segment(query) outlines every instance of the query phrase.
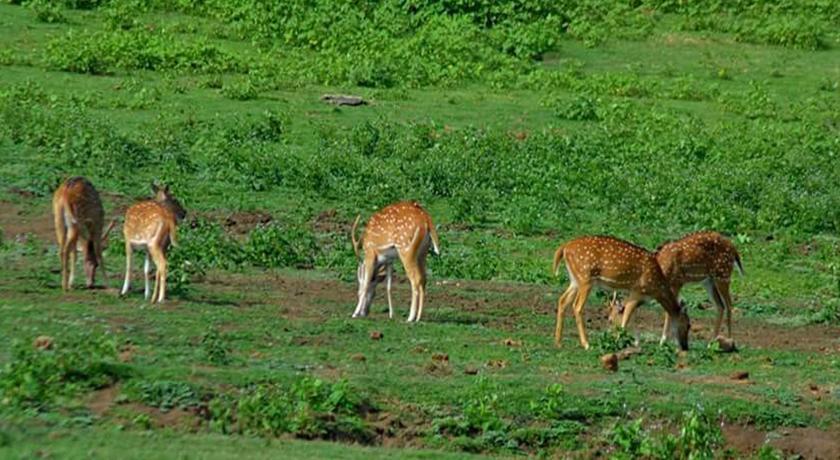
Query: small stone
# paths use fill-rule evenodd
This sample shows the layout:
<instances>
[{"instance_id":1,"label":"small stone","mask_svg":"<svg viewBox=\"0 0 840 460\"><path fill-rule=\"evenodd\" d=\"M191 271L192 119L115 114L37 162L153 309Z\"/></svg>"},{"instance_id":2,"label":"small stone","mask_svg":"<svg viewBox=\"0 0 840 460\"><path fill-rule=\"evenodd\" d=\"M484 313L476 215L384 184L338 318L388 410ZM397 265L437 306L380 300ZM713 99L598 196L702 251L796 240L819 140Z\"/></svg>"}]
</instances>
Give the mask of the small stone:
<instances>
[{"instance_id":1,"label":"small stone","mask_svg":"<svg viewBox=\"0 0 840 460\"><path fill-rule=\"evenodd\" d=\"M44 350L48 350L53 348L54 340L52 337L44 335L37 337L33 342L33 346L37 349Z\"/></svg>"},{"instance_id":2,"label":"small stone","mask_svg":"<svg viewBox=\"0 0 840 460\"><path fill-rule=\"evenodd\" d=\"M737 351L737 349L734 340L724 337L720 336L715 339L718 345L719 351L725 353L729 353Z\"/></svg>"},{"instance_id":3,"label":"small stone","mask_svg":"<svg viewBox=\"0 0 840 460\"><path fill-rule=\"evenodd\" d=\"M477 375L479 371L477 367L473 366L468 366L464 369L464 373L467 375Z\"/></svg>"},{"instance_id":4,"label":"small stone","mask_svg":"<svg viewBox=\"0 0 840 460\"><path fill-rule=\"evenodd\" d=\"M522 342L511 338L508 338L503 341L503 345L510 347L518 347L522 345Z\"/></svg>"},{"instance_id":5,"label":"small stone","mask_svg":"<svg viewBox=\"0 0 840 460\"><path fill-rule=\"evenodd\" d=\"M382 332L378 331L372 331L370 334L370 338L373 340L380 340L384 337L383 336Z\"/></svg>"},{"instance_id":6,"label":"small stone","mask_svg":"<svg viewBox=\"0 0 840 460\"><path fill-rule=\"evenodd\" d=\"M609 371L614 372L618 371L618 361L619 363L618 356L614 353L611 353L604 355L600 358L603 368Z\"/></svg>"},{"instance_id":7,"label":"small stone","mask_svg":"<svg viewBox=\"0 0 840 460\"><path fill-rule=\"evenodd\" d=\"M355 361L362 362L366 361L366 357L362 354L358 353L357 354L353 354L351 357L351 359Z\"/></svg>"},{"instance_id":8,"label":"small stone","mask_svg":"<svg viewBox=\"0 0 840 460\"><path fill-rule=\"evenodd\" d=\"M448 354L442 353L434 353L431 358L433 361L444 362L448 362L449 358Z\"/></svg>"}]
</instances>

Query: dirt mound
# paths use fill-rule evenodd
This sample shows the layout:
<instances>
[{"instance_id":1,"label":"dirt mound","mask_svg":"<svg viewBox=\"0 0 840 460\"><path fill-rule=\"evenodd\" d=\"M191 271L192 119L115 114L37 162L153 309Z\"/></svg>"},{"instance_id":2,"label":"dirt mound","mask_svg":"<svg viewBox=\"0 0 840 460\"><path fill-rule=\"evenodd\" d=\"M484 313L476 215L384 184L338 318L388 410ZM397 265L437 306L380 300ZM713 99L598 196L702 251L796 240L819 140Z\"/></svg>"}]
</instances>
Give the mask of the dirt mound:
<instances>
[{"instance_id":1,"label":"dirt mound","mask_svg":"<svg viewBox=\"0 0 840 460\"><path fill-rule=\"evenodd\" d=\"M254 211L250 212L236 212L229 215L224 219L223 224L226 231L233 234L240 235L244 235L249 233L258 226L267 224L273 221L273 217L268 213L260 211Z\"/></svg>"},{"instance_id":2,"label":"dirt mound","mask_svg":"<svg viewBox=\"0 0 840 460\"><path fill-rule=\"evenodd\" d=\"M724 425L723 430L726 446L745 454L754 452L766 444L781 451L787 456L793 455L805 459L823 460L840 458L840 430L826 431L815 428L782 428L770 433L763 432L752 426L736 425Z\"/></svg>"}]
</instances>

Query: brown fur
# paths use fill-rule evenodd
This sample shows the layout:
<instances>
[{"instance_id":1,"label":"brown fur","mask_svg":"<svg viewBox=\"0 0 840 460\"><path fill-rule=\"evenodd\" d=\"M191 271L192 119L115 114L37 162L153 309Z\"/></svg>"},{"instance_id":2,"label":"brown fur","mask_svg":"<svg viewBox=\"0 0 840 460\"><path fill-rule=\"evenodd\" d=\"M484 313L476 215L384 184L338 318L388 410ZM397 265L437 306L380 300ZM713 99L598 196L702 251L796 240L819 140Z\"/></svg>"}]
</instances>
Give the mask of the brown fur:
<instances>
[{"instance_id":1,"label":"brown fur","mask_svg":"<svg viewBox=\"0 0 840 460\"><path fill-rule=\"evenodd\" d=\"M84 177L73 177L62 183L55 192L53 198L53 214L61 264L62 289L66 291L72 288L75 271L77 245L82 247L86 276L86 285L89 289L94 285L96 268L100 266L104 267L102 256L103 245L113 224L103 234L104 211L100 197L94 186Z\"/></svg>"},{"instance_id":2,"label":"brown fur","mask_svg":"<svg viewBox=\"0 0 840 460\"><path fill-rule=\"evenodd\" d=\"M355 239L355 231L358 217L353 227L352 241L357 254L362 253L363 259L359 267L359 303L353 317L365 316L372 300L372 292L381 275L382 268L387 265L390 279L390 263L380 262L380 257L386 251L393 249L402 262L412 287L412 300L409 321L415 321L420 319L425 300L426 268L424 263L430 243L434 253L439 254L439 242L435 227L429 214L416 202L399 202L381 209L370 218L360 241ZM388 290L389 304L389 311L392 311L389 286Z\"/></svg>"},{"instance_id":3,"label":"brown fur","mask_svg":"<svg viewBox=\"0 0 840 460\"><path fill-rule=\"evenodd\" d=\"M588 296L592 288L599 285L616 290L628 291L629 295L621 326L625 327L636 306L646 299L652 298L659 302L671 318L677 319L679 328L678 339L681 348L687 349L689 320L673 293L653 253L631 243L608 236L584 236L568 242L560 247L555 253L553 267L555 274L559 269L560 262L564 260L570 276L570 285L558 300L555 342L559 345L562 334L564 310L574 302L574 313L582 347L589 348L582 312Z\"/></svg>"},{"instance_id":4,"label":"brown fur","mask_svg":"<svg viewBox=\"0 0 840 460\"><path fill-rule=\"evenodd\" d=\"M168 187L159 187L152 185L156 197L152 200L144 201L131 206L126 212L123 230L125 239L126 259L126 273L124 285L121 293L126 294L130 285L131 258L133 246L144 246L148 249L145 274L146 285L145 296L149 298L149 283L148 274L149 256L153 260L156 268L155 288L150 298L152 302L163 302L165 298L166 280L168 269L166 255L170 244L176 245L177 222L183 219L186 213L178 202L169 192Z\"/></svg>"},{"instance_id":5,"label":"brown fur","mask_svg":"<svg viewBox=\"0 0 840 460\"><path fill-rule=\"evenodd\" d=\"M720 233L712 231L702 231L689 234L678 240L667 242L658 247L656 253L657 259L677 298L684 284L704 282L711 299L718 309L718 316L715 329L715 337L719 336L724 312L726 313L728 334L731 338L731 313L732 303L730 293L731 272L735 266L743 273L740 256L734 245ZM668 328L668 320L666 316L664 328Z\"/></svg>"}]
</instances>

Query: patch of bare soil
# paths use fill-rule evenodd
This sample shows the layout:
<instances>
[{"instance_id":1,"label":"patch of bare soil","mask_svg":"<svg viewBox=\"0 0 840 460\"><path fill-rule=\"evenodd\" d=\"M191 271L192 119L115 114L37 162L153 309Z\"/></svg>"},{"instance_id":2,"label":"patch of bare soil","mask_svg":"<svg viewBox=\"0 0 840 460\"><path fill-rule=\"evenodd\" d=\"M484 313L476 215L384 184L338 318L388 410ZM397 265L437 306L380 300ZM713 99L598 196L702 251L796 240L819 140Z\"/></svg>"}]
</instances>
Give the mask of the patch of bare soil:
<instances>
[{"instance_id":1,"label":"patch of bare soil","mask_svg":"<svg viewBox=\"0 0 840 460\"><path fill-rule=\"evenodd\" d=\"M329 209L322 212L314 218L312 223L313 227L317 232L324 233L340 233L348 235L348 239L352 228L353 221L340 218L336 210L334 209Z\"/></svg>"},{"instance_id":2,"label":"patch of bare soil","mask_svg":"<svg viewBox=\"0 0 840 460\"><path fill-rule=\"evenodd\" d=\"M271 215L265 212L257 211L251 212L236 212L229 215L224 219L223 224L226 232L238 235L245 235L249 233L258 226L270 223L274 219Z\"/></svg>"},{"instance_id":3,"label":"patch of bare soil","mask_svg":"<svg viewBox=\"0 0 840 460\"><path fill-rule=\"evenodd\" d=\"M40 211L26 212L19 206L11 202L0 200L0 226L3 232L3 238L7 240L20 240L30 234L44 241L54 241L55 237L54 225L51 212L47 210Z\"/></svg>"},{"instance_id":4,"label":"patch of bare soil","mask_svg":"<svg viewBox=\"0 0 840 460\"><path fill-rule=\"evenodd\" d=\"M192 428L197 427L200 421L193 412L181 409L173 409L166 411L136 403L118 404L117 399L120 393L120 385L114 385L95 391L90 397L87 403L87 408L95 415L100 417L110 415L113 409L118 405L127 409L131 412L141 414L147 415L151 421L153 427L160 428Z\"/></svg>"},{"instance_id":5,"label":"patch of bare soil","mask_svg":"<svg viewBox=\"0 0 840 460\"><path fill-rule=\"evenodd\" d=\"M746 346L756 348L781 349L820 352L836 352L840 346L840 336L837 332L837 328L823 325L808 325L793 327L767 323L759 319L733 317L733 338L737 347ZM664 315L661 308L655 304L647 304L637 309L628 326L631 331L642 331L660 334ZM691 339L709 341L713 339L714 317L708 317L698 318L693 315L691 329ZM588 305L586 309L590 310L595 305Z\"/></svg>"},{"instance_id":6,"label":"patch of bare soil","mask_svg":"<svg viewBox=\"0 0 840 460\"><path fill-rule=\"evenodd\" d=\"M102 416L108 412L115 404L116 399L120 392L119 385L114 385L95 391L90 398L87 404L88 409L96 416Z\"/></svg>"},{"instance_id":7,"label":"patch of bare soil","mask_svg":"<svg viewBox=\"0 0 840 460\"><path fill-rule=\"evenodd\" d=\"M766 444L782 451L786 457L794 455L798 458L818 460L833 460L840 459L840 430L835 429L826 431L815 428L782 428L770 433L763 432L752 426L735 425L724 425L723 430L726 446L745 454L751 453L759 449Z\"/></svg>"}]
</instances>

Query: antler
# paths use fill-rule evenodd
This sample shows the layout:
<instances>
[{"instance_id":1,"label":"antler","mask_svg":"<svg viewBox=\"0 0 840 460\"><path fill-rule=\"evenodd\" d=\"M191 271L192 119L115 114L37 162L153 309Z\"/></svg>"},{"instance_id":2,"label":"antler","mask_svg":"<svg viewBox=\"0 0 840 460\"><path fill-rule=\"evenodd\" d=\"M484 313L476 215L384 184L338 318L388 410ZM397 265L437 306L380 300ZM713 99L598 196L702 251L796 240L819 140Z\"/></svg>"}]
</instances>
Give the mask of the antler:
<instances>
[{"instance_id":1,"label":"antler","mask_svg":"<svg viewBox=\"0 0 840 460\"><path fill-rule=\"evenodd\" d=\"M108 241L108 237L110 233L117 223L118 221L115 217L110 223L108 227L104 233L102 237L102 240L103 244Z\"/></svg>"},{"instance_id":2,"label":"antler","mask_svg":"<svg viewBox=\"0 0 840 460\"><path fill-rule=\"evenodd\" d=\"M356 237L356 231L358 224L360 220L360 215L357 215L351 230L351 239L353 247L356 257L360 256L359 255L359 243Z\"/></svg>"}]
</instances>

